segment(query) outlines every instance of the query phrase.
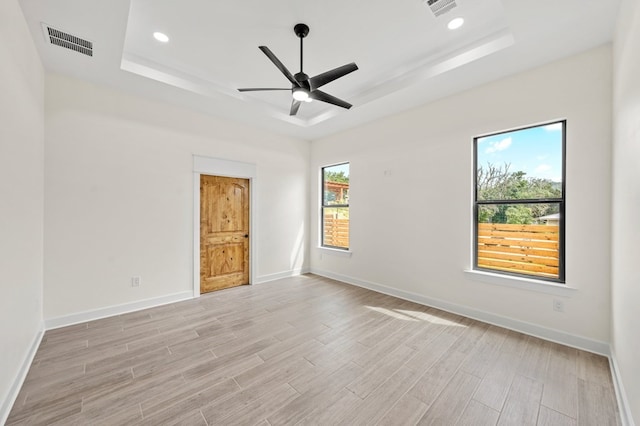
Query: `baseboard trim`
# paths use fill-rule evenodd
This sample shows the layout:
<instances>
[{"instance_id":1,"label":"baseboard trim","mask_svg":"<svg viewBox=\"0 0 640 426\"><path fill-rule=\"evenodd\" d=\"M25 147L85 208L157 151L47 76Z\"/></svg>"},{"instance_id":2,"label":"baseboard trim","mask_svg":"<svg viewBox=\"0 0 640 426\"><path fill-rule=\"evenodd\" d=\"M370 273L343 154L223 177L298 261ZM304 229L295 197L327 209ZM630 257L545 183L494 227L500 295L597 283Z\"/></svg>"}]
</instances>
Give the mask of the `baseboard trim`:
<instances>
[{"instance_id":1,"label":"baseboard trim","mask_svg":"<svg viewBox=\"0 0 640 426\"><path fill-rule=\"evenodd\" d=\"M522 333L590 352L609 357L609 344L557 330L544 327L531 323L498 315L461 305L456 304L379 284L319 269L311 268L311 273L381 293L424 305L498 326Z\"/></svg>"},{"instance_id":2,"label":"baseboard trim","mask_svg":"<svg viewBox=\"0 0 640 426\"><path fill-rule=\"evenodd\" d=\"M631 412L629 403L626 394L621 375L615 354L612 348L610 349L609 362L617 401L620 413L622 426L635 426L635 424Z\"/></svg>"},{"instance_id":3,"label":"baseboard trim","mask_svg":"<svg viewBox=\"0 0 640 426\"><path fill-rule=\"evenodd\" d=\"M45 328L43 323L34 338L31 345L24 358L21 366L10 389L6 399L2 403L0 410L0 425L4 425L16 400L24 382L44 335Z\"/></svg>"},{"instance_id":4,"label":"baseboard trim","mask_svg":"<svg viewBox=\"0 0 640 426\"><path fill-rule=\"evenodd\" d=\"M113 316L137 311L190 299L194 298L192 290L168 295L139 301L81 312L69 315L52 318L45 320L45 329L49 330L76 324Z\"/></svg>"},{"instance_id":5,"label":"baseboard trim","mask_svg":"<svg viewBox=\"0 0 640 426\"><path fill-rule=\"evenodd\" d=\"M256 278L253 282L253 284L260 284L280 279L287 278L300 275L305 274L309 272L309 268L303 268L299 269L294 269L277 273L265 275Z\"/></svg>"},{"instance_id":6,"label":"baseboard trim","mask_svg":"<svg viewBox=\"0 0 640 426\"><path fill-rule=\"evenodd\" d=\"M145 309L194 298L193 291L186 291L184 292L118 305L111 306L94 310L85 311L69 315L51 318L45 320L45 330L50 330L76 324L113 316L137 311ZM252 284L259 284L280 279L301 275L309 272L308 268L301 268L262 276L255 279Z\"/></svg>"}]
</instances>

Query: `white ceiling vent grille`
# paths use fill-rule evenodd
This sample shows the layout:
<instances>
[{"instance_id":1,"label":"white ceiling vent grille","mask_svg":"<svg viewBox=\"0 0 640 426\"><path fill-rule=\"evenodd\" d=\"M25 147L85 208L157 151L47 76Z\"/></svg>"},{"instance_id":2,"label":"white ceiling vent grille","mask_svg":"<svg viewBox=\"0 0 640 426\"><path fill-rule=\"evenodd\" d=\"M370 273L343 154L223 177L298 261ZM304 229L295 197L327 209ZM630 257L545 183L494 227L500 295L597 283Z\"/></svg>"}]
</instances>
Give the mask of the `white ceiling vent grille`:
<instances>
[{"instance_id":1,"label":"white ceiling vent grille","mask_svg":"<svg viewBox=\"0 0 640 426\"><path fill-rule=\"evenodd\" d=\"M43 23L43 29L45 33L45 37L49 43L55 45L92 57L93 55L93 44L92 42L59 30Z\"/></svg>"},{"instance_id":2,"label":"white ceiling vent grille","mask_svg":"<svg viewBox=\"0 0 640 426\"><path fill-rule=\"evenodd\" d=\"M429 7L436 17L438 17L450 11L457 6L455 0L424 0L424 4Z\"/></svg>"}]
</instances>

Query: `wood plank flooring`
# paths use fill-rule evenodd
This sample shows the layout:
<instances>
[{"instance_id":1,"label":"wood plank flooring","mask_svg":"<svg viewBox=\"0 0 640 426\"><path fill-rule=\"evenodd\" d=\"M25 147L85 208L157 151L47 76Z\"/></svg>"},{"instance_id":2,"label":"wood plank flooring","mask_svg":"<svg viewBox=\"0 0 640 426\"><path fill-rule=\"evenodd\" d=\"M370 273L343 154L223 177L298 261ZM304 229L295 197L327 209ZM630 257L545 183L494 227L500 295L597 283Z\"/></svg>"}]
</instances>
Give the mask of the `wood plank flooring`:
<instances>
[{"instance_id":1,"label":"wood plank flooring","mask_svg":"<svg viewBox=\"0 0 640 426\"><path fill-rule=\"evenodd\" d=\"M480 322L316 276L306 275L253 286L244 286L209 294L196 299L46 332L18 398L10 414L7 425L282 425L286 424L407 425L617 425L619 416L607 359Z\"/></svg>"}]
</instances>

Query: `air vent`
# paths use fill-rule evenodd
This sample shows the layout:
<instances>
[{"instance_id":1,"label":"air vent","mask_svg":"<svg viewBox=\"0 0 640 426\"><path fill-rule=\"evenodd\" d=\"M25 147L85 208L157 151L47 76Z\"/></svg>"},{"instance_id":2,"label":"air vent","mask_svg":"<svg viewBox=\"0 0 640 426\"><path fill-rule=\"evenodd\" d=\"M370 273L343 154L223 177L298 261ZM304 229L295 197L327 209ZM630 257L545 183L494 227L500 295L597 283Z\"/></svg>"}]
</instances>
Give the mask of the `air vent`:
<instances>
[{"instance_id":1,"label":"air vent","mask_svg":"<svg viewBox=\"0 0 640 426\"><path fill-rule=\"evenodd\" d=\"M429 7L435 16L438 17L450 11L457 6L455 0L424 0L424 4Z\"/></svg>"},{"instance_id":2,"label":"air vent","mask_svg":"<svg viewBox=\"0 0 640 426\"><path fill-rule=\"evenodd\" d=\"M43 28L47 41L51 44L75 51L76 52L92 57L93 55L93 44L92 42L51 27L43 23Z\"/></svg>"}]
</instances>

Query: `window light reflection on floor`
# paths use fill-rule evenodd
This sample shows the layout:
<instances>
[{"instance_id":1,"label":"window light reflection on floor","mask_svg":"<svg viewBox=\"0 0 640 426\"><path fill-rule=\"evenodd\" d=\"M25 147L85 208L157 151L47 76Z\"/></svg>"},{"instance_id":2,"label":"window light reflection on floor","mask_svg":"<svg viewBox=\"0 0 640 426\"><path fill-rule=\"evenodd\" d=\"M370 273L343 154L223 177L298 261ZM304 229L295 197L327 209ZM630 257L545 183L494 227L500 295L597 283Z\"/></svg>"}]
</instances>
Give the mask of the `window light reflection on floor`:
<instances>
[{"instance_id":1,"label":"window light reflection on floor","mask_svg":"<svg viewBox=\"0 0 640 426\"><path fill-rule=\"evenodd\" d=\"M367 306L365 307L371 310L398 319L405 321L409 321L416 322L421 321L428 322L433 324L466 328L466 325L423 312L400 309L390 309L379 307Z\"/></svg>"},{"instance_id":2,"label":"window light reflection on floor","mask_svg":"<svg viewBox=\"0 0 640 426\"><path fill-rule=\"evenodd\" d=\"M398 312L384 308L379 307L365 306L369 309L392 317L400 320L418 322L419 320Z\"/></svg>"}]
</instances>

